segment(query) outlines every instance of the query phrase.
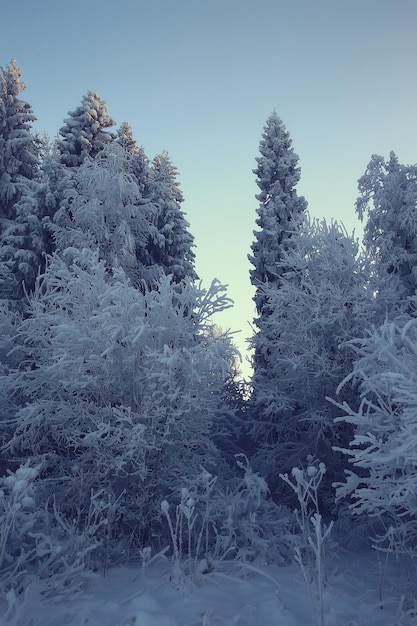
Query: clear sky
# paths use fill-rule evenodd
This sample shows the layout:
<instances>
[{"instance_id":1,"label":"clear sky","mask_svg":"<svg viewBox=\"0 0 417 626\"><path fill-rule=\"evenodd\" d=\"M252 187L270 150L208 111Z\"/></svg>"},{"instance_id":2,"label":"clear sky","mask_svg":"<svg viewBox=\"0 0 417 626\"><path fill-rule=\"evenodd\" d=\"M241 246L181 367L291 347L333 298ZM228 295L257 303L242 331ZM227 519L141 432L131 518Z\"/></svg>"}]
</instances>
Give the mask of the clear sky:
<instances>
[{"instance_id":1,"label":"clear sky","mask_svg":"<svg viewBox=\"0 0 417 626\"><path fill-rule=\"evenodd\" d=\"M28 87L21 97L30 103L39 120L35 129L55 136L69 110L74 110L88 90L98 91L118 124L126 120L150 159L166 148L179 170L186 214L196 243L197 271L207 286L215 276L228 285L236 306L221 318L222 325L240 331L235 341L244 352L254 313L247 258L255 228L257 188L253 171L264 124L274 107L290 132L302 171L298 192L306 197L312 216L341 219L350 231L357 226L354 210L358 180L374 152L386 156L394 149L402 163L417 163L417 0L70 0L22 0L5 3L1 10L0 66L16 58Z\"/></svg>"}]
</instances>

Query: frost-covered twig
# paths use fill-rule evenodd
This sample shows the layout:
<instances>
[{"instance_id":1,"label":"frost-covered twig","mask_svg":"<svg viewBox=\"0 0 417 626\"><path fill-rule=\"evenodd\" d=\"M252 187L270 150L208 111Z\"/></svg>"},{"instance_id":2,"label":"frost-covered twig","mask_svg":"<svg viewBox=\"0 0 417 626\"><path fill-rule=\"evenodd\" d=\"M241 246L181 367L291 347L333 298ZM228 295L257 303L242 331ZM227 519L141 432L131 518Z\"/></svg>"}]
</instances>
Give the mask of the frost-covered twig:
<instances>
[{"instance_id":1,"label":"frost-covered twig","mask_svg":"<svg viewBox=\"0 0 417 626\"><path fill-rule=\"evenodd\" d=\"M332 529L333 521L327 527L323 525L322 517L319 511L318 490L326 469L323 463L315 464L311 462L305 471L296 467L292 471L291 479L287 474L279 476L296 492L302 515L297 517L303 537L303 545L295 547L295 560L299 564L312 600L314 596L310 582L315 581L318 604L318 611L314 602L320 626L324 626L325 620L324 590L325 584L325 543Z\"/></svg>"}]
</instances>

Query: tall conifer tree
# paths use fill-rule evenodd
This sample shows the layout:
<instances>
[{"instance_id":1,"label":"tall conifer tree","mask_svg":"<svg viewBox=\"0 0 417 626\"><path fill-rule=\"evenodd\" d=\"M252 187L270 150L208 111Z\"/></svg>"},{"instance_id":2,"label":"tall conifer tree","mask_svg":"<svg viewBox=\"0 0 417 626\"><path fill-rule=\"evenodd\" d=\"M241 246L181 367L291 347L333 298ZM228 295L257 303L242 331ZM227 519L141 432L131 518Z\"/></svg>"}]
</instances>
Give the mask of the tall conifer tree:
<instances>
[{"instance_id":1,"label":"tall conifer tree","mask_svg":"<svg viewBox=\"0 0 417 626\"><path fill-rule=\"evenodd\" d=\"M31 133L32 123L37 119L33 113L31 106L17 97L25 89L26 85L21 79L21 71L14 58L5 68L1 66L0 83L0 205L2 217L13 218L13 205L19 198L19 182L22 177L28 179L33 178L37 170L38 162L38 142Z\"/></svg>"},{"instance_id":2,"label":"tall conifer tree","mask_svg":"<svg viewBox=\"0 0 417 626\"><path fill-rule=\"evenodd\" d=\"M194 267L193 237L188 229L189 225L181 208L183 197L179 184L176 180L177 172L167 152L164 152L153 159L150 184L150 196L154 209L153 222L148 247L150 257L155 264L159 265L165 275L171 274L175 282L179 282L186 278L196 279L197 277Z\"/></svg>"},{"instance_id":3,"label":"tall conifer tree","mask_svg":"<svg viewBox=\"0 0 417 626\"><path fill-rule=\"evenodd\" d=\"M282 252L289 248L292 235L299 229L307 204L304 198L298 196L295 188L300 179L300 171L298 167L298 158L292 147L292 141L282 121L274 111L267 120L259 147L261 156L256 159L258 164L254 172L260 192L256 197L260 203L257 211L258 217L256 222L260 230L254 231L255 239L252 245L252 254L248 256L254 268L250 272L251 281L256 289L255 302L258 314L262 315L266 313L265 307L267 303L263 290L265 286L279 286L280 276L286 271L279 263L282 257Z\"/></svg>"},{"instance_id":4,"label":"tall conifer tree","mask_svg":"<svg viewBox=\"0 0 417 626\"><path fill-rule=\"evenodd\" d=\"M26 88L21 78L21 72L14 58L6 67L1 67L0 78L0 264L1 268L0 289L1 297L15 300L21 298L23 291L23 282L37 269L30 266L37 265L32 253L38 251L40 232L39 221L32 205L23 204L18 211L18 204L24 197L38 169L39 151L40 142L31 132L32 123L36 120L30 105L18 98L19 94Z\"/></svg>"},{"instance_id":5,"label":"tall conifer tree","mask_svg":"<svg viewBox=\"0 0 417 626\"><path fill-rule=\"evenodd\" d=\"M271 312L267 290L279 288L286 268L281 261L290 248L293 235L299 231L307 204L304 198L297 195L295 187L300 177L300 171L297 166L298 158L292 147L292 141L283 123L274 111L267 120L259 147L261 157L256 158L258 165L254 172L260 192L256 197L260 202L257 212L258 216L256 223L261 230L254 231L255 239L252 245L252 255L248 255L254 269L250 270L251 281L256 290L254 298L258 315L254 321L258 329L254 358L254 379L264 386L270 376L269 366L265 358L265 349L261 349L261 343L264 347L271 339L268 335L268 329L264 324ZM253 385L252 408L257 412L257 385Z\"/></svg>"}]
</instances>

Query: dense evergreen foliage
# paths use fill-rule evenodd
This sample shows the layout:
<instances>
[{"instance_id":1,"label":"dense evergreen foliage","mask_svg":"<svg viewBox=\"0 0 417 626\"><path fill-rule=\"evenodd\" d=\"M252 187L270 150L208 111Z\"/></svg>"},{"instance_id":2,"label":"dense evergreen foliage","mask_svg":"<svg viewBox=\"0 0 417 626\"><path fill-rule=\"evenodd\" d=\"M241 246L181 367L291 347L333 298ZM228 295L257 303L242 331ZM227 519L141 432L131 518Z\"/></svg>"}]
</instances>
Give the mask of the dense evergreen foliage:
<instances>
[{"instance_id":1,"label":"dense evergreen foliage","mask_svg":"<svg viewBox=\"0 0 417 626\"><path fill-rule=\"evenodd\" d=\"M37 173L39 165L39 141L31 132L32 123L36 120L30 105L17 97L26 88L21 79L21 73L14 59L5 67L1 67L0 81L0 267L1 271L0 282L1 296L13 300L22 296L22 282L26 279L33 283L33 265L36 265L36 259L42 252L42 246L38 216L35 209L27 199L31 194L31 183Z\"/></svg>"},{"instance_id":2,"label":"dense evergreen foliage","mask_svg":"<svg viewBox=\"0 0 417 626\"><path fill-rule=\"evenodd\" d=\"M166 151L149 160L126 121L115 131L105 101L91 91L65 121L55 142L41 141L30 130L35 119L30 105L17 98L24 86L15 60L0 73L0 469L0 591L19 593L32 573L50 579L54 594L74 593L89 570L131 560L149 559L150 550L162 550L171 541L174 562L195 577L230 558L247 565L258 556L285 563L295 556L304 566L322 555L318 547L331 531L321 521L362 521L382 549L416 555L416 390L417 168L374 156L359 183L358 214L366 220L363 250L342 225L309 218L306 201L295 192L301 174L289 134L275 111L266 121L255 172L260 193L249 278L256 289L253 376L249 386L239 382L236 350L229 334L215 325L213 315L233 305L216 279L207 289L197 282L193 237L182 208L183 197L176 168Z\"/></svg>"},{"instance_id":3,"label":"dense evergreen foliage","mask_svg":"<svg viewBox=\"0 0 417 626\"><path fill-rule=\"evenodd\" d=\"M68 113L69 117L65 119L64 125L59 129L60 138L57 143L62 163L69 167L75 167L82 164L87 157L93 158L110 142L114 139L114 134L104 129L115 126L115 122L108 113L106 104L97 93L89 91L82 99L81 104L75 110Z\"/></svg>"},{"instance_id":4,"label":"dense evergreen foliage","mask_svg":"<svg viewBox=\"0 0 417 626\"><path fill-rule=\"evenodd\" d=\"M358 243L338 224L306 220L299 231L293 235L291 249L281 252L281 261L276 265L285 268L278 286L265 286L263 291L266 296L270 313L258 320L259 330L251 340L257 355L252 383L254 389L251 400L251 433L255 443L254 464L274 489L282 494L279 473L291 471L292 467L304 465L308 456L321 459L328 469L322 486L327 504L331 509L334 498L330 484L342 470L340 455L333 452L333 445L347 442L348 431L334 425L335 410L326 398L333 395L338 383L350 372L354 355L347 345L352 336L358 336L373 322L372 294L368 286L363 257L358 256Z\"/></svg>"},{"instance_id":5,"label":"dense evergreen foliage","mask_svg":"<svg viewBox=\"0 0 417 626\"><path fill-rule=\"evenodd\" d=\"M250 272L251 282L256 287L255 302L259 316L268 315L269 309L263 287L278 286L285 269L281 262L284 254L292 245L291 238L299 229L307 204L304 198L298 196L295 188L300 178L300 170L298 166L298 157L293 150L291 137L275 111L267 120L259 147L261 156L256 158L258 166L254 171L260 192L256 197L260 204L257 210L258 217L256 223L260 229L254 232L255 238L249 258L254 267Z\"/></svg>"}]
</instances>

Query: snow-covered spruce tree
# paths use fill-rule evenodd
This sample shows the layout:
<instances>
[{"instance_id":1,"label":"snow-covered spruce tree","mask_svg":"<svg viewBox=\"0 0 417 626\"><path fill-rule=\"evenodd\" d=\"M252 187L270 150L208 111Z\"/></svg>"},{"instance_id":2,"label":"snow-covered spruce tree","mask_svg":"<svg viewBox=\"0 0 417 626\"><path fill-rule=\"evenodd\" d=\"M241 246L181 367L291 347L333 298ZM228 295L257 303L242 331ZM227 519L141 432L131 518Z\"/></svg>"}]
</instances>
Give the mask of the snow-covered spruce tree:
<instances>
[{"instance_id":1,"label":"snow-covered spruce tree","mask_svg":"<svg viewBox=\"0 0 417 626\"><path fill-rule=\"evenodd\" d=\"M223 288L215 284L207 291L199 289L189 281L179 286L168 277L161 277L157 287L142 291L135 289L121 267L110 273L96 251L71 249L50 259L46 272L31 302L31 315L21 323L16 333L15 348L24 351L26 359L0 380L0 387L20 402L14 413L14 432L4 450L6 457L16 460L29 458L42 466L36 496L45 506L55 506L61 517L76 523L80 532L87 525L91 498L100 493L100 499L113 505L102 547L107 545L111 558L128 558L127 545L133 552L151 539L160 519L160 502L182 487L184 481L198 474L201 465L210 469L219 465L220 460L212 439L214 422L222 418L222 395L234 349L228 336L216 337L210 330L212 312L228 305Z\"/></svg>"},{"instance_id":2,"label":"snow-covered spruce tree","mask_svg":"<svg viewBox=\"0 0 417 626\"><path fill-rule=\"evenodd\" d=\"M3 231L2 243L0 251L0 264L2 268L0 283L0 288L2 296L14 301L16 306L24 309L24 302L25 294L31 291L34 287L37 274L41 271L44 264L44 254L45 250L44 233L40 216L38 212L39 208L37 196L40 190L38 181L33 179L20 182L20 199L14 206L15 219L8 221L7 228Z\"/></svg>"},{"instance_id":3,"label":"snow-covered spruce tree","mask_svg":"<svg viewBox=\"0 0 417 626\"><path fill-rule=\"evenodd\" d=\"M403 317L386 322L366 338L352 342L352 347L356 355L356 360L350 374L341 383L338 391L340 400L346 387L352 386L360 396L360 407L354 406L346 402L337 404L344 414L335 421L355 426L354 435L349 447L342 449L352 466L346 473L345 482L336 484L338 498L349 498L351 511L357 516L368 516L374 525L376 546L384 550L417 556L417 494L416 490L417 468L417 386L417 321L414 316L405 321Z\"/></svg>"},{"instance_id":4,"label":"snow-covered spruce tree","mask_svg":"<svg viewBox=\"0 0 417 626\"><path fill-rule=\"evenodd\" d=\"M121 145L132 157L136 156L139 152L139 148L136 141L133 136L133 131L131 126L127 122L123 122L117 130L116 135L115 141Z\"/></svg>"},{"instance_id":5,"label":"snow-covered spruce tree","mask_svg":"<svg viewBox=\"0 0 417 626\"><path fill-rule=\"evenodd\" d=\"M267 120L259 147L261 156L257 158L258 167L254 170L260 192L256 197L260 203L257 210L258 218L256 222L260 230L254 231L255 239L252 245L253 254L248 256L254 268L250 272L251 283L256 288L254 299L258 316L254 321L261 342L264 333L263 324L271 312L265 292L265 288L279 289L282 275L287 269L282 263L284 253L291 248L293 236L300 230L306 206L305 198L298 196L295 189L300 177L300 171L297 166L298 158L292 147L292 141L284 125L275 112ZM250 405L253 419L263 419L264 406L262 400L258 400L257 382L264 378L264 384L268 386L268 365L264 359L263 353L255 349L253 364L256 380L253 389ZM263 340L267 341L266 335Z\"/></svg>"},{"instance_id":6,"label":"snow-covered spruce tree","mask_svg":"<svg viewBox=\"0 0 417 626\"><path fill-rule=\"evenodd\" d=\"M183 196L176 179L178 172L166 151L155 157L152 164L149 186L150 198L154 208L151 232L147 246L148 253L153 264L160 267L163 273L167 275L172 275L176 282L180 282L186 278L196 279L197 277L194 267L193 237L189 231L189 224L186 220L181 207Z\"/></svg>"},{"instance_id":7,"label":"snow-covered spruce tree","mask_svg":"<svg viewBox=\"0 0 417 626\"><path fill-rule=\"evenodd\" d=\"M252 393L249 405L250 420L255 423L265 421L265 399L262 389L267 388L274 377L269 361L265 359L266 350L258 350L257 345L268 344L265 325L272 311L265 292L266 289L279 290L283 276L287 269L282 262L285 253L291 248L293 236L300 230L307 202L303 198L298 196L295 188L300 178L300 171L298 167L298 158L292 147L292 141L283 123L274 111L268 119L259 145L260 155L257 159L258 166L254 171L260 192L256 197L260 203L257 211L258 217L256 222L260 230L254 231L255 239L252 245L252 254L248 256L254 268L250 271L251 283L256 288L254 299L258 316L254 321L257 330L253 362L254 374L252 385Z\"/></svg>"},{"instance_id":8,"label":"snow-covered spruce tree","mask_svg":"<svg viewBox=\"0 0 417 626\"><path fill-rule=\"evenodd\" d=\"M382 320L387 316L391 319L402 310L408 310L407 298L414 295L417 287L417 166L406 166L399 163L395 154L392 151L387 162L380 156L374 155L368 165L366 172L359 181L360 196L356 204L357 212L361 220L367 218L364 229L364 244L374 261L373 272Z\"/></svg>"},{"instance_id":9,"label":"snow-covered spruce tree","mask_svg":"<svg viewBox=\"0 0 417 626\"><path fill-rule=\"evenodd\" d=\"M251 421L251 433L257 443L253 466L268 480L272 489L282 490L278 476L304 464L308 456L320 459L328 468L325 479L328 487L342 473L342 455L333 453L332 446L346 444L351 436L350 429L345 426L334 427L335 410L325 397L333 394L339 382L351 370L353 355L345 343L353 337L360 337L372 322L373 310L373 294L367 283L368 275L365 262L358 254L358 243L339 223L306 219L300 231L293 235L291 248L283 251L278 266L283 269L279 288L264 286L263 295L271 313L262 318L259 332L251 340L258 357L253 379L255 414ZM333 498L330 492L326 494L327 506Z\"/></svg>"},{"instance_id":10,"label":"snow-covered spruce tree","mask_svg":"<svg viewBox=\"0 0 417 626\"><path fill-rule=\"evenodd\" d=\"M13 281L10 285L14 299L22 299L20 307L24 309L25 305L25 296L34 289L36 278L39 273L44 273L46 254L52 254L55 249L55 243L51 224L64 196L66 186L70 185L71 174L66 167L61 164L54 144L50 144L45 137L40 152L40 161L38 171L34 178L24 180L21 184L21 197L15 205L15 226L9 230L8 242L14 250Z\"/></svg>"},{"instance_id":11,"label":"snow-covered spruce tree","mask_svg":"<svg viewBox=\"0 0 417 626\"><path fill-rule=\"evenodd\" d=\"M293 235L299 229L307 204L304 198L298 196L295 188L300 179L300 170L298 166L298 157L293 150L290 136L280 118L274 111L267 120L259 147L261 156L256 159L258 165L254 172L260 192L256 197L260 204L257 210L258 217L256 222L260 230L254 231L255 239L252 245L252 254L248 256L254 268L250 272L251 282L257 290L254 299L259 316L268 315L269 311L263 289L267 286L279 287L280 277L285 270L280 263L283 252L291 246L290 242Z\"/></svg>"},{"instance_id":12,"label":"snow-covered spruce tree","mask_svg":"<svg viewBox=\"0 0 417 626\"><path fill-rule=\"evenodd\" d=\"M26 192L28 184L34 177L38 169L39 141L31 132L32 123L36 120L30 105L17 97L26 88L21 79L21 72L14 59L5 67L1 67L0 78L0 266L1 270L0 287L0 296L15 300L21 298L23 290L22 282L29 279L28 268L34 263L32 256L38 252L38 246L30 237L38 238L40 230L36 215L31 210L16 212L16 205Z\"/></svg>"},{"instance_id":13,"label":"snow-covered spruce tree","mask_svg":"<svg viewBox=\"0 0 417 626\"><path fill-rule=\"evenodd\" d=\"M1 67L0 82L0 200L2 218L13 218L13 207L19 196L19 181L21 177L28 179L33 178L37 170L38 162L38 142L31 132L32 123L38 119L34 116L31 106L17 97L27 86L21 81L21 71L14 59L5 67Z\"/></svg>"},{"instance_id":14,"label":"snow-covered spruce tree","mask_svg":"<svg viewBox=\"0 0 417 626\"><path fill-rule=\"evenodd\" d=\"M68 113L69 117L64 120L64 124L59 131L60 137L57 142L58 149L61 155L61 162L70 167L80 166L87 157L93 158L110 142L114 140L114 134L105 130L115 125L114 121L108 113L107 105L96 92L89 91L82 99L81 105Z\"/></svg>"},{"instance_id":15,"label":"snow-covered spruce tree","mask_svg":"<svg viewBox=\"0 0 417 626\"><path fill-rule=\"evenodd\" d=\"M54 217L54 234L58 253L70 245L79 249L88 248L92 250L99 249L100 257L105 260L108 268L123 267L135 286L143 280L149 282L149 276L158 275L157 269L151 267L152 261L147 253L146 248L150 233L153 208L150 202L142 198L137 179L130 169L131 156L118 142L112 142L97 155L95 159L89 159L71 172L71 180L65 191L65 197Z\"/></svg>"},{"instance_id":16,"label":"snow-covered spruce tree","mask_svg":"<svg viewBox=\"0 0 417 626\"><path fill-rule=\"evenodd\" d=\"M149 191L150 167L149 160L144 151L143 147L137 145L137 143L134 138L132 129L128 123L124 122L117 131L117 136L115 141L125 149L128 155L128 169L129 173L133 174L137 182L142 198L148 198L150 192Z\"/></svg>"}]
</instances>

